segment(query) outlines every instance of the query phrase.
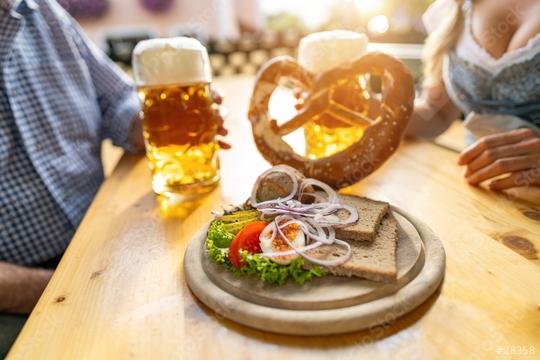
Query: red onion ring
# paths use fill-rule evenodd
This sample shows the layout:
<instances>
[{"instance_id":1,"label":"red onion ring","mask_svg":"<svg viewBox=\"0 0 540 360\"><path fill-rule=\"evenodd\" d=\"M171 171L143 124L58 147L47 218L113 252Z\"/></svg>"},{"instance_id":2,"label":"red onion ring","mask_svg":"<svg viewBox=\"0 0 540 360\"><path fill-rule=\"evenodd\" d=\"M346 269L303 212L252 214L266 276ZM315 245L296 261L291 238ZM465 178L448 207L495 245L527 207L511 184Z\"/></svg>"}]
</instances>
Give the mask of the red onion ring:
<instances>
[{"instance_id":1,"label":"red onion ring","mask_svg":"<svg viewBox=\"0 0 540 360\"><path fill-rule=\"evenodd\" d=\"M286 167L278 165L279 166L275 166L264 172L258 177L253 187L250 199L250 202L253 207L256 207L268 203L273 203L275 200L271 200L258 203L256 200L257 191L261 182L265 176L271 173L277 172L286 174L290 177L293 183L293 188L290 194L284 198L278 199L277 200L286 201L292 199L296 195L299 186L298 181L297 175L293 171Z\"/></svg>"},{"instance_id":2,"label":"red onion ring","mask_svg":"<svg viewBox=\"0 0 540 360\"><path fill-rule=\"evenodd\" d=\"M291 249L283 252L265 253L258 255L267 257L286 256L296 254L315 264L331 267L339 265L349 260L353 254L349 244L335 237L335 228L348 226L357 222L359 217L357 210L353 207L340 203L338 194L328 185L315 179L308 178L301 181L291 169L283 166L276 166L266 171L259 176L252 190L250 201L251 205L261 212L261 218L268 220L270 216L275 216L274 220L268 224L260 235L259 239L266 239L271 231L270 241L274 240L276 235L280 235ZM256 196L262 181L267 175L275 172L283 173L289 176L293 184L293 189L286 197L261 202L257 202ZM319 260L304 253L307 251L325 245L333 244L345 248L346 252L343 256L330 260ZM306 239L306 245L301 248L296 248L283 233L282 228L293 223L298 224ZM340 210L346 210L350 215L345 219L341 219L334 214ZM311 204L305 204L301 202L304 196L312 196L315 202ZM316 187L322 190L322 193L304 192L309 187Z\"/></svg>"},{"instance_id":3,"label":"red onion ring","mask_svg":"<svg viewBox=\"0 0 540 360\"><path fill-rule=\"evenodd\" d=\"M312 257L297 249L289 240L282 231L279 223L285 216L281 217L277 217L274 221L275 226L280 236L297 254L312 263L326 267L330 267L337 266L346 262L352 257L352 252L351 248L349 244L341 240L335 239L333 243L339 246L346 247L347 251L344 255L338 258L331 260L322 260Z\"/></svg>"},{"instance_id":4,"label":"red onion ring","mask_svg":"<svg viewBox=\"0 0 540 360\"><path fill-rule=\"evenodd\" d=\"M310 178L307 178L302 181L302 183L300 187L300 194L303 194L306 187L311 185L312 186L316 186L322 189L328 196L328 201L331 203L337 203L339 202L339 198L336 192L328 185L318 180Z\"/></svg>"}]
</instances>

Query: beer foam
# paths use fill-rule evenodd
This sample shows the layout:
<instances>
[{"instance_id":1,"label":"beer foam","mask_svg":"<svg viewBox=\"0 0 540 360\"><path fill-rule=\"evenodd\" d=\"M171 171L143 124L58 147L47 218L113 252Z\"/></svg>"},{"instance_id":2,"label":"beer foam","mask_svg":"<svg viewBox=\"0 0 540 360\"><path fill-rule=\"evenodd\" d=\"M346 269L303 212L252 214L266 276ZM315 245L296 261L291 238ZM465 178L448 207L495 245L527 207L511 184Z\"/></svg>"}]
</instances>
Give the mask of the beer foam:
<instances>
[{"instance_id":1,"label":"beer foam","mask_svg":"<svg viewBox=\"0 0 540 360\"><path fill-rule=\"evenodd\" d=\"M310 34L301 39L299 44L298 59L299 63L309 71L315 74L319 74L356 59L363 55L366 51L368 43L368 37L364 34L351 31L341 30L335 30Z\"/></svg>"},{"instance_id":2,"label":"beer foam","mask_svg":"<svg viewBox=\"0 0 540 360\"><path fill-rule=\"evenodd\" d=\"M170 85L175 84L184 86L199 83L209 83L212 79L211 70L208 55L206 49L200 42L195 39L186 37L176 37L174 38L161 38L142 41L138 43L133 52L133 67L137 85L141 86L162 85Z\"/></svg>"}]
</instances>

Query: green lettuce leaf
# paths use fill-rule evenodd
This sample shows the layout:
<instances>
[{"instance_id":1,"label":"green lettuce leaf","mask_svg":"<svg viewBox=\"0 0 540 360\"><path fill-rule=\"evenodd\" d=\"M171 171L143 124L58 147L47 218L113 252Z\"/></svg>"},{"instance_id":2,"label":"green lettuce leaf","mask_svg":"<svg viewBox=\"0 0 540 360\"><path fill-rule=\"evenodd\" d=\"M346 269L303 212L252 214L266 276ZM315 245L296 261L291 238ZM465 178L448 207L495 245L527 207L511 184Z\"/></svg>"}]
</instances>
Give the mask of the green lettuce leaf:
<instances>
[{"instance_id":1,"label":"green lettuce leaf","mask_svg":"<svg viewBox=\"0 0 540 360\"><path fill-rule=\"evenodd\" d=\"M222 221L215 220L211 224L208 230L208 234L207 235L208 239L213 241L213 244L219 248L228 248L234 237L234 235L226 229L225 225Z\"/></svg>"},{"instance_id":2,"label":"green lettuce leaf","mask_svg":"<svg viewBox=\"0 0 540 360\"><path fill-rule=\"evenodd\" d=\"M304 269L304 259L300 257L292 261L287 265L280 265L270 260L269 258L260 256L257 254L251 255L246 251L241 251L241 256L244 262L244 266L238 269L231 264L227 256L226 251L217 247L213 240L209 238L206 243L209 257L218 264L225 266L237 276L254 276L267 283L282 285L290 278L294 280L298 285L302 285L316 277L321 277L326 275L326 271L320 266L315 266L309 269Z\"/></svg>"}]
</instances>

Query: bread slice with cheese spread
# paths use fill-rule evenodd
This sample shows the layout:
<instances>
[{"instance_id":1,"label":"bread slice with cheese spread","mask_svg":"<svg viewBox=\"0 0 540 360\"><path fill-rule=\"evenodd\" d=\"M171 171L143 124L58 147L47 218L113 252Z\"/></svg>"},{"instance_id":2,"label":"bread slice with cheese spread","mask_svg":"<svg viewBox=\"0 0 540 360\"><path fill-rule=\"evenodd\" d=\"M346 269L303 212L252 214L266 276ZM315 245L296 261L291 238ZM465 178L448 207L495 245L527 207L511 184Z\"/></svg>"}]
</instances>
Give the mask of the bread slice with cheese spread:
<instances>
[{"instance_id":1,"label":"bread slice with cheese spread","mask_svg":"<svg viewBox=\"0 0 540 360\"><path fill-rule=\"evenodd\" d=\"M347 241L352 249L352 257L345 263L338 266L328 268L328 271L332 274L340 276L355 276L375 281L386 282L392 282L396 280L397 273L396 260L396 253L398 234L398 223L391 214L386 214L377 230L375 238L372 242L358 241ZM343 248L336 245L324 245L320 247L309 251L306 254L321 260L329 260L342 255L346 252Z\"/></svg>"}]
</instances>

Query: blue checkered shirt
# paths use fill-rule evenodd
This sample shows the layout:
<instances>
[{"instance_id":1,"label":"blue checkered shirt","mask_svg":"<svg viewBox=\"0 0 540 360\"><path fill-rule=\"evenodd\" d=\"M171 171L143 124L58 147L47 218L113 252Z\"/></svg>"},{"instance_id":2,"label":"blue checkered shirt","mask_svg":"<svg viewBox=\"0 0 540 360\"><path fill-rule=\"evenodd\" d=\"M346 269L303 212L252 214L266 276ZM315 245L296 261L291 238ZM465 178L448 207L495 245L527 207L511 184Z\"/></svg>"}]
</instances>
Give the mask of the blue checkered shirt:
<instances>
[{"instance_id":1,"label":"blue checkered shirt","mask_svg":"<svg viewBox=\"0 0 540 360\"><path fill-rule=\"evenodd\" d=\"M0 0L0 261L29 265L41 263L61 254L65 249L103 179L100 157L100 144L103 139L111 138L115 144L130 149L129 133L140 107L132 83L121 71L87 40L79 27L54 0L22 0L14 7L4 0Z\"/></svg>"}]
</instances>

